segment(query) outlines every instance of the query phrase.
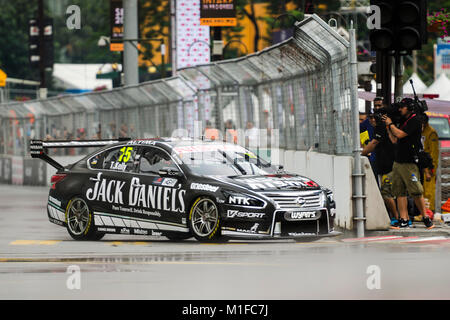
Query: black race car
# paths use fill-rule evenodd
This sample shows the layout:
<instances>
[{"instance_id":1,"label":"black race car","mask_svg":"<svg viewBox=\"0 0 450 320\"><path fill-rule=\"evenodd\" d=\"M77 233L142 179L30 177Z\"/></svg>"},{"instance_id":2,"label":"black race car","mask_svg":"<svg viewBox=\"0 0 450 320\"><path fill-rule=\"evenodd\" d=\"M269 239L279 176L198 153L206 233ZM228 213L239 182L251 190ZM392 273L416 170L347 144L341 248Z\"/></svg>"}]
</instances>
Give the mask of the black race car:
<instances>
[{"instance_id":1,"label":"black race car","mask_svg":"<svg viewBox=\"0 0 450 320\"><path fill-rule=\"evenodd\" d=\"M333 229L335 206L332 191L321 187L309 178L285 172L282 167L272 165L240 145L210 141L174 139L146 139L138 140L123 139L119 140L65 141L49 141L33 140L30 147L32 157L45 160L57 169L57 173L52 176L47 208L49 221L65 227L75 240L99 240L107 233L165 236L173 240L187 239L193 236L200 241L216 241L229 238L262 239L297 238L312 238L338 235ZM74 164L64 167L47 155L47 148L93 147L103 146Z\"/></svg>"}]
</instances>

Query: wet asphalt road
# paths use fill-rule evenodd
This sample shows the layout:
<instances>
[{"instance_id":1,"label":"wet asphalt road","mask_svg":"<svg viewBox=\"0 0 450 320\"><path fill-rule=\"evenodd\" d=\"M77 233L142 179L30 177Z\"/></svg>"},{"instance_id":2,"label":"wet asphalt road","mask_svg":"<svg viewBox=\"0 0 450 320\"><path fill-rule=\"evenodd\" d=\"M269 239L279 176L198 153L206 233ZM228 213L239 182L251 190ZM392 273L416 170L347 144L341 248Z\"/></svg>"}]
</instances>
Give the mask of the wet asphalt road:
<instances>
[{"instance_id":1,"label":"wet asphalt road","mask_svg":"<svg viewBox=\"0 0 450 320\"><path fill-rule=\"evenodd\" d=\"M324 239L317 242L297 243L292 241L232 242L224 244L202 244L192 240L176 243L156 238L109 235L99 242L74 242L64 229L48 222L45 208L47 196L47 188L20 187L0 185L0 299L219 299L450 299L450 242L446 240L417 242L396 241L356 242L345 242L335 239ZM80 269L80 289L68 289L66 281L75 279L66 271L70 265ZM367 283L374 285L376 272L367 274L371 270L379 270L379 289L368 289Z\"/></svg>"}]
</instances>

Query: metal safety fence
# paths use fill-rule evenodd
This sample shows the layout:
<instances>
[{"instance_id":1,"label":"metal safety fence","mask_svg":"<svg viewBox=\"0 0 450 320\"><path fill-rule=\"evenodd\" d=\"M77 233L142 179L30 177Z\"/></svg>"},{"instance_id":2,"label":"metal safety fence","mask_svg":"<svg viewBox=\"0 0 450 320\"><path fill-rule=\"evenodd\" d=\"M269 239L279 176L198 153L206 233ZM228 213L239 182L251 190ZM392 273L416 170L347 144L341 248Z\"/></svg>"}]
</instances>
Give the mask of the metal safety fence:
<instances>
[{"instance_id":1,"label":"metal safety fence","mask_svg":"<svg viewBox=\"0 0 450 320\"><path fill-rule=\"evenodd\" d=\"M197 129L204 135L207 130L216 130L226 138L227 132L242 131L246 136L253 127L265 132L269 138L276 133L278 147L291 150L312 150L329 154L351 154L352 146L350 90L357 89L350 86L349 43L315 14L296 24L293 37L281 43L251 55L236 59L217 62L181 70L174 77L111 90L74 95L67 95L40 100L0 104L0 154L23 156L27 155L30 139L86 139L123 137L144 138L171 136L179 128L177 135L194 136ZM76 152L72 150L57 150L64 153Z\"/></svg>"}]
</instances>

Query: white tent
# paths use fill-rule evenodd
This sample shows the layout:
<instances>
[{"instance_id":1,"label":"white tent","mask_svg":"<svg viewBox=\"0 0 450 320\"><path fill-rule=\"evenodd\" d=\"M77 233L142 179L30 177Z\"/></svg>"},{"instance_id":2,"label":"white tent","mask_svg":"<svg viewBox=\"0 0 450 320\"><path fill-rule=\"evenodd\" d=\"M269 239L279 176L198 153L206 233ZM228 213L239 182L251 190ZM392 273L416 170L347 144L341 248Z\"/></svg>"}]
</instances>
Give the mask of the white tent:
<instances>
[{"instance_id":1,"label":"white tent","mask_svg":"<svg viewBox=\"0 0 450 320\"><path fill-rule=\"evenodd\" d=\"M406 94L413 94L413 91L410 82L411 78L413 81L414 87L417 94L422 93L423 93L427 90L427 86L426 85L419 77L416 73L413 73L409 79L404 83L403 88L403 93Z\"/></svg>"},{"instance_id":2,"label":"white tent","mask_svg":"<svg viewBox=\"0 0 450 320\"><path fill-rule=\"evenodd\" d=\"M432 94L439 94L439 100L445 100L444 97L446 97L450 96L450 81L444 73L442 73L439 77L439 78L435 80L431 86L427 88L427 90L423 93Z\"/></svg>"},{"instance_id":3,"label":"white tent","mask_svg":"<svg viewBox=\"0 0 450 320\"><path fill-rule=\"evenodd\" d=\"M54 64L53 75L58 85L64 87L65 89L92 90L105 85L107 89L112 89L112 79L96 79L97 73L101 70L103 73L112 70L111 65L109 64Z\"/></svg>"}]
</instances>

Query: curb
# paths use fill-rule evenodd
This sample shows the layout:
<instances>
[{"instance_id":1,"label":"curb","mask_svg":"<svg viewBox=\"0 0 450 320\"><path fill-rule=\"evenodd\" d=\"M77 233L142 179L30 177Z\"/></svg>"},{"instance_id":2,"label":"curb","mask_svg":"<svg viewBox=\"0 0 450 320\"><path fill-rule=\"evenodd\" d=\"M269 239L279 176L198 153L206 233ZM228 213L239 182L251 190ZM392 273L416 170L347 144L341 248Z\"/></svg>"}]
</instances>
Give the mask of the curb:
<instances>
[{"instance_id":1,"label":"curb","mask_svg":"<svg viewBox=\"0 0 450 320\"><path fill-rule=\"evenodd\" d=\"M414 236L419 237L442 236L450 237L450 227L446 225L442 225L435 223L436 227L430 230L424 229L426 228L422 225L417 224L407 229L401 230L390 229L388 230L365 230L364 237L378 236L386 236L390 235L399 236L410 237ZM335 238L339 239L352 238L356 237L356 230L344 230L340 229L340 231L344 233L340 236ZM337 230L339 228L334 228Z\"/></svg>"}]
</instances>

